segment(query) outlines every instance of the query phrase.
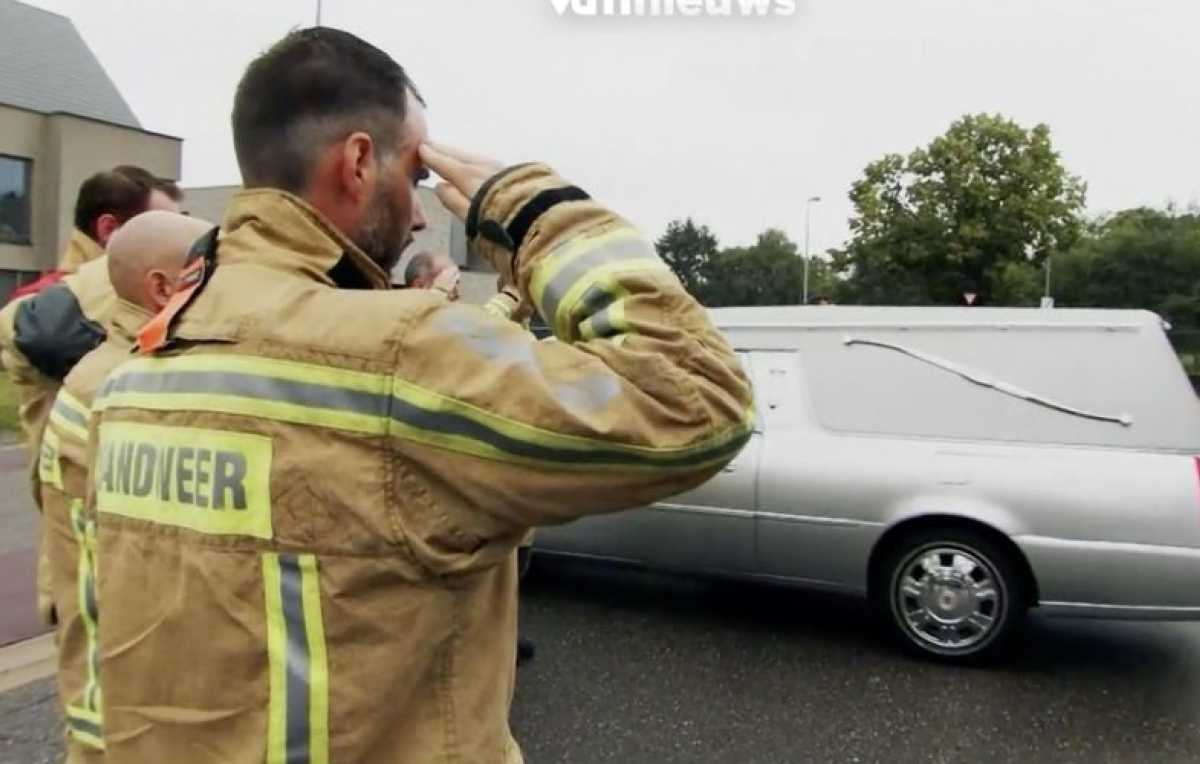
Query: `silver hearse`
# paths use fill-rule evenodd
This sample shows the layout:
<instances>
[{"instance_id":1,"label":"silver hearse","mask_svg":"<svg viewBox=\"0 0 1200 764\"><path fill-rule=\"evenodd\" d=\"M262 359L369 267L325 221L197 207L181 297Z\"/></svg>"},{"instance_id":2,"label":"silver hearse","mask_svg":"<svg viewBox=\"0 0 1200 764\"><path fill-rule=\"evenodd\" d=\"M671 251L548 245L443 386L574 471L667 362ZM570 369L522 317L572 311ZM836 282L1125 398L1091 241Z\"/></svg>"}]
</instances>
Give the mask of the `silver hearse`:
<instances>
[{"instance_id":1,"label":"silver hearse","mask_svg":"<svg viewBox=\"0 0 1200 764\"><path fill-rule=\"evenodd\" d=\"M698 489L651 507L538 531L538 552L621 561L689 572L769 580L869 597L905 644L921 653L952 661L977 661L997 650L1013 633L1030 606L1055 616L1145 619L1200 619L1200 404L1155 314L1135 311L816 307L721 309L712 315L734 345L755 385L758 408L757 432L740 455L722 473Z\"/></svg>"}]
</instances>

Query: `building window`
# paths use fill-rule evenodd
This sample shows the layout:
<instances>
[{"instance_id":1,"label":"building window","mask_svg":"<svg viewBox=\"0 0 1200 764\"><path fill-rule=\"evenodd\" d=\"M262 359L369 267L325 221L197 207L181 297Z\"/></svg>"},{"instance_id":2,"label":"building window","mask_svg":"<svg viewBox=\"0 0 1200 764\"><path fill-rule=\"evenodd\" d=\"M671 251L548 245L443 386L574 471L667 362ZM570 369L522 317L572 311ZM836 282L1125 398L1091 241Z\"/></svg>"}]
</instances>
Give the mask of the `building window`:
<instances>
[{"instance_id":1,"label":"building window","mask_svg":"<svg viewBox=\"0 0 1200 764\"><path fill-rule=\"evenodd\" d=\"M0 243L20 244L26 245L31 243L31 196L32 160L22 158L0 155Z\"/></svg>"}]
</instances>

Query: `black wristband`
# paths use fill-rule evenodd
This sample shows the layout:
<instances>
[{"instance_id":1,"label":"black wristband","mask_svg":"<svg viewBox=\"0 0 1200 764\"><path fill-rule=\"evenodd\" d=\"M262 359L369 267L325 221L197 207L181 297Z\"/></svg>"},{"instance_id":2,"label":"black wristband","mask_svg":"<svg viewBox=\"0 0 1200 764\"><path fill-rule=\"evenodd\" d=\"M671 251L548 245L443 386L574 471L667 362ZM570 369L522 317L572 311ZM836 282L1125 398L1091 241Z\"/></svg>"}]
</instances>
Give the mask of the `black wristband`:
<instances>
[{"instance_id":1,"label":"black wristband","mask_svg":"<svg viewBox=\"0 0 1200 764\"><path fill-rule=\"evenodd\" d=\"M468 241L472 241L478 233L479 222L483 201L491 189L500 179L517 170L529 166L534 163L524 163L503 169L486 180L475 193L472 199L465 224L466 234Z\"/></svg>"},{"instance_id":2,"label":"black wristband","mask_svg":"<svg viewBox=\"0 0 1200 764\"><path fill-rule=\"evenodd\" d=\"M589 200L590 196L583 190L575 186L569 186L544 190L523 206L513 218L507 228L507 234L513 245L513 250L517 251L521 246L528 231L538 219L550 209L559 204L565 202Z\"/></svg>"}]
</instances>

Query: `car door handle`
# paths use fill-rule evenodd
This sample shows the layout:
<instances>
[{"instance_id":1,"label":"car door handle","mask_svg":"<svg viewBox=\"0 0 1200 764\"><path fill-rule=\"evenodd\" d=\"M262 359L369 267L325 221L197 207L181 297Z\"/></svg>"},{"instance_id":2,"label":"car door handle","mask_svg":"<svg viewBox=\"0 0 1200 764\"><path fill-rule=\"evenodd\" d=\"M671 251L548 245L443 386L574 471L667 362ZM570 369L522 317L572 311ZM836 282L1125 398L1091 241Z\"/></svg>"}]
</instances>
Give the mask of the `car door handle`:
<instances>
[{"instance_id":1,"label":"car door handle","mask_svg":"<svg viewBox=\"0 0 1200 764\"><path fill-rule=\"evenodd\" d=\"M732 473L737 471L737 465L732 463L725 466L721 471L724 473Z\"/></svg>"}]
</instances>

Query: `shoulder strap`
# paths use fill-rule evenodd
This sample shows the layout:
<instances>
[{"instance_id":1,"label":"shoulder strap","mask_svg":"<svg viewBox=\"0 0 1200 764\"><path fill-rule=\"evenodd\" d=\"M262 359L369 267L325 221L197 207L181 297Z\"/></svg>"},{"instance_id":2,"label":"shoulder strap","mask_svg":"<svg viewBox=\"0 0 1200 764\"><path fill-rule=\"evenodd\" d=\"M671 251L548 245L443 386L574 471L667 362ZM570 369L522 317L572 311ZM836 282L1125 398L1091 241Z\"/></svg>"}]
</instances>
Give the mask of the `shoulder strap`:
<instances>
[{"instance_id":1,"label":"shoulder strap","mask_svg":"<svg viewBox=\"0 0 1200 764\"><path fill-rule=\"evenodd\" d=\"M215 270L219 228L215 227L194 242L187 256L187 262L177 278L177 290L164 308L144 326L137 336L137 353L144 354L155 352L167 346L171 327L175 320L203 289L207 284Z\"/></svg>"}]
</instances>

